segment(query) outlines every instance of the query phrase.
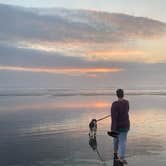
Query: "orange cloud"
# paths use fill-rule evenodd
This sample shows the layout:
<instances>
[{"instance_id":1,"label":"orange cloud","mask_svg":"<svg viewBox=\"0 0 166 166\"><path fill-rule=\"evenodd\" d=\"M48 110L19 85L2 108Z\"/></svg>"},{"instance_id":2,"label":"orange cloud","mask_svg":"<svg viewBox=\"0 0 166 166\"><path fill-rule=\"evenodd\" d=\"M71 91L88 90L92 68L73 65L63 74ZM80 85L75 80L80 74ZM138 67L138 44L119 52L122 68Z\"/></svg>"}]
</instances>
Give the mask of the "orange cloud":
<instances>
[{"instance_id":1,"label":"orange cloud","mask_svg":"<svg viewBox=\"0 0 166 166\"><path fill-rule=\"evenodd\" d=\"M74 75L72 74L76 75L85 74L102 73L106 73L119 72L123 70L124 69L118 68L45 68L47 67L39 68L28 67L12 66L0 66L0 70L4 70L17 71L29 72L42 73L59 74L69 74Z\"/></svg>"},{"instance_id":2,"label":"orange cloud","mask_svg":"<svg viewBox=\"0 0 166 166\"><path fill-rule=\"evenodd\" d=\"M109 59L114 60L121 61L119 60L128 61L138 59L139 57L143 58L146 55L145 52L141 51L133 50L113 50L111 51L108 50L104 51L92 51L88 53L88 54L90 58L100 59L111 60Z\"/></svg>"},{"instance_id":3,"label":"orange cloud","mask_svg":"<svg viewBox=\"0 0 166 166\"><path fill-rule=\"evenodd\" d=\"M164 44L166 40L165 36L161 39L156 38L154 39L144 39L134 40L129 42L123 43L102 43L90 42L92 43L86 42L73 41L71 42L60 42L38 41L21 41L15 44L19 48L23 48L36 50L53 53L60 53L66 56L79 57L84 58L88 60L104 60L126 62L138 62L153 63L157 63L162 62L166 60L166 57L164 53L165 51L165 46Z\"/></svg>"},{"instance_id":4,"label":"orange cloud","mask_svg":"<svg viewBox=\"0 0 166 166\"><path fill-rule=\"evenodd\" d=\"M102 56L107 56L122 55L122 56L125 55L123 56L130 55L139 55L137 56L142 55L144 55L144 52L140 51L134 51L124 50L120 50L118 51L97 51L91 52L88 54L99 56L104 55Z\"/></svg>"}]
</instances>

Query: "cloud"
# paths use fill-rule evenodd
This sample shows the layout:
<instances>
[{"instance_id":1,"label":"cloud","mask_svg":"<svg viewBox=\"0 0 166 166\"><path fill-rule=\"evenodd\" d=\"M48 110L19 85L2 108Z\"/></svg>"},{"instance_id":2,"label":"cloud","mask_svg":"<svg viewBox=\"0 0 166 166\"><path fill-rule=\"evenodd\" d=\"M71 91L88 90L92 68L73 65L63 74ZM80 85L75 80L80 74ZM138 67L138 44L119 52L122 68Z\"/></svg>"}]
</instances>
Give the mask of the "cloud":
<instances>
[{"instance_id":1,"label":"cloud","mask_svg":"<svg viewBox=\"0 0 166 166\"><path fill-rule=\"evenodd\" d=\"M161 22L152 20L145 18L129 16L129 15L100 12L81 10L76 10L58 9L58 8L47 10L49 9L36 9L20 8L3 5L0 5L0 21L1 31L0 33L1 39L6 40L14 41L23 40L32 40L36 41L39 40L52 42L59 41L67 41L96 42L114 42L123 40L127 40L130 38L152 38L157 36L160 37L166 32L166 24Z\"/></svg>"},{"instance_id":2,"label":"cloud","mask_svg":"<svg viewBox=\"0 0 166 166\"><path fill-rule=\"evenodd\" d=\"M100 63L96 61L97 62L92 62L82 57L77 56L68 56L68 55L55 52L45 52L37 50L21 48L22 49L9 46L2 44L0 44L0 51L1 49L0 58L0 63L1 65L12 66L18 66L37 67L54 67L59 68L59 67L63 68L67 67L65 68L86 68L95 67L93 68L100 67L105 67L105 64L102 64L101 60ZM110 65L106 67L111 67Z\"/></svg>"},{"instance_id":3,"label":"cloud","mask_svg":"<svg viewBox=\"0 0 166 166\"><path fill-rule=\"evenodd\" d=\"M22 49L26 49L39 51L47 53L63 55L74 57L79 57L83 59L94 61L102 60L109 61L136 62L155 63L166 62L166 57L164 53L165 51L165 47L164 43L166 42L166 38L163 37L162 39L150 40L133 40L121 43L93 43L69 42L42 42L40 41L36 43L37 42L24 42L16 43L17 47Z\"/></svg>"},{"instance_id":4,"label":"cloud","mask_svg":"<svg viewBox=\"0 0 166 166\"><path fill-rule=\"evenodd\" d=\"M48 53L62 55L74 57L80 57L89 60L101 60L120 61L158 63L166 60L165 51L165 47L161 44L166 42L166 24L158 21L140 17L136 17L123 14L110 13L85 10L70 10L58 8L48 9L15 7L4 5L0 5L0 28L1 26L0 35L0 43L12 47L18 48L26 54L28 48L32 54L36 54L35 50L40 52L45 62L53 65L53 62L50 62L49 58L43 57ZM12 64L12 60L19 65L19 62L28 63L23 60L28 58L20 56L20 59L14 60L14 57L10 57L9 60ZM62 59L59 64L65 64ZM34 62L40 64L36 58ZM1 52L5 50L2 48Z\"/></svg>"},{"instance_id":5,"label":"cloud","mask_svg":"<svg viewBox=\"0 0 166 166\"><path fill-rule=\"evenodd\" d=\"M118 68L32 68L28 67L14 66L0 66L0 70L6 70L13 71L26 72L43 73L55 74L59 74L74 75L90 74L94 74L107 73L118 72L123 71L122 69Z\"/></svg>"},{"instance_id":6,"label":"cloud","mask_svg":"<svg viewBox=\"0 0 166 166\"><path fill-rule=\"evenodd\" d=\"M54 52L48 52L30 49L21 48L17 48L1 44L0 43L0 67L1 65L0 76L1 80L0 87L49 87L72 87L77 88L81 86L83 88L91 87L89 88L111 86L122 87L130 85L135 85L140 86L145 83L148 87L151 84L165 85L165 73L166 67L165 63L161 64L156 64L137 62L121 61L117 61L98 59L93 60L78 56L70 56ZM116 70L114 73L112 69Z\"/></svg>"},{"instance_id":7,"label":"cloud","mask_svg":"<svg viewBox=\"0 0 166 166\"><path fill-rule=\"evenodd\" d=\"M108 60L117 61L121 61L123 58L123 61L129 62L130 61L134 61L132 62L137 61L137 62L140 61L146 61L146 57L145 59L146 54L145 52L137 50L107 50L103 51L98 51L90 52L88 53L89 57L93 58L94 59L101 59Z\"/></svg>"},{"instance_id":8,"label":"cloud","mask_svg":"<svg viewBox=\"0 0 166 166\"><path fill-rule=\"evenodd\" d=\"M77 57L60 54L56 53L44 52L36 50L30 49L23 49L8 46L1 44L0 47L1 52L0 57L0 70L17 71L28 72L41 73L60 74L75 75L79 75L86 74L90 76L96 76L96 74L119 72L123 70L117 66L110 63L108 64L104 61L93 61L86 59L82 57Z\"/></svg>"},{"instance_id":9,"label":"cloud","mask_svg":"<svg viewBox=\"0 0 166 166\"><path fill-rule=\"evenodd\" d=\"M129 16L129 15L83 10L49 9L36 9L16 7L0 5L0 66L1 66L0 73L1 81L0 85L17 86L28 85L53 86L63 86L73 85L73 87L82 85L89 86L106 85L135 84L154 82L160 84L165 83L165 67L166 57L164 53L166 51L164 44L166 40L165 34L166 24L161 22L145 18Z\"/></svg>"}]
</instances>

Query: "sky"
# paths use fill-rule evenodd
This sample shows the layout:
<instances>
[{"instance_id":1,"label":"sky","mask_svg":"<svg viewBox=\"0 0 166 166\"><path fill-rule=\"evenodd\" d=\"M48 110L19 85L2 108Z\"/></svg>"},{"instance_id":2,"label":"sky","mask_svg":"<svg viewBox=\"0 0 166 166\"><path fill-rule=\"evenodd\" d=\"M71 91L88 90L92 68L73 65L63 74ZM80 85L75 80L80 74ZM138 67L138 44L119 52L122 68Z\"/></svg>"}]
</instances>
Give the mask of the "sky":
<instances>
[{"instance_id":1,"label":"sky","mask_svg":"<svg viewBox=\"0 0 166 166\"><path fill-rule=\"evenodd\" d=\"M39 1L4 1L0 0L0 3L4 3L11 6L0 4L0 77L0 88L22 87L31 88L37 87L44 88L59 88L68 87L77 88L128 87L146 86L147 87L156 87L165 86L166 79L165 75L166 67L166 50L165 46L166 38L166 24L160 21L165 19L164 6L165 1L141 1L129 1L131 0L121 1L118 0L114 1L101 1L97 3L94 1L55 1ZM49 9L46 7L55 7L61 6L65 8ZM90 11L84 10L74 10L75 8L80 9L90 9ZM106 13L101 11L116 12L114 13ZM15 7L11 5L17 5L22 7ZM25 8L23 7L37 7L35 8ZM151 17L158 20L150 19ZM136 17L138 16L146 16L144 17Z\"/></svg>"},{"instance_id":2,"label":"sky","mask_svg":"<svg viewBox=\"0 0 166 166\"><path fill-rule=\"evenodd\" d=\"M56 7L73 8L80 9L80 8L84 9L97 10L112 12L116 12L125 13L138 16L148 17L160 20L166 22L166 14L165 10L166 2L165 0L119 0L101 0L103 1L96 0L46 0L48 1L42 0L0 0L0 3L17 5L21 6L30 7Z\"/></svg>"}]
</instances>

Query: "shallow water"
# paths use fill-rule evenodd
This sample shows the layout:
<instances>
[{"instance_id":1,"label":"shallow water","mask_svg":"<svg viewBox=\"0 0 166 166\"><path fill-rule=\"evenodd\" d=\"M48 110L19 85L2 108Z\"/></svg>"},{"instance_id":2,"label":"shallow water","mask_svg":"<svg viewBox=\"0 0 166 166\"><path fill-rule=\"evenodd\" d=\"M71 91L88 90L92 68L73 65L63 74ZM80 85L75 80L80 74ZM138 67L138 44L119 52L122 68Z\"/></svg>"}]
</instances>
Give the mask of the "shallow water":
<instances>
[{"instance_id":1,"label":"shallow water","mask_svg":"<svg viewBox=\"0 0 166 166\"><path fill-rule=\"evenodd\" d=\"M109 114L110 110L111 102L117 99L113 96L99 94L95 95L68 95L64 96L46 95L28 95L10 95L4 95L0 97L0 147L0 165L7 166L32 166L53 165L59 166L64 165L69 166L78 165L112 165L112 140L106 133L110 128L110 119L104 120L98 123L97 139L98 153L92 150L89 145L88 130L88 124L93 117L97 119ZM165 156L166 154L166 132L165 134L166 118L166 97L163 95L137 95L132 94L125 97L130 101L131 129L128 136L127 157L130 165L135 166L139 165L154 166L165 166L166 162Z\"/></svg>"}]
</instances>

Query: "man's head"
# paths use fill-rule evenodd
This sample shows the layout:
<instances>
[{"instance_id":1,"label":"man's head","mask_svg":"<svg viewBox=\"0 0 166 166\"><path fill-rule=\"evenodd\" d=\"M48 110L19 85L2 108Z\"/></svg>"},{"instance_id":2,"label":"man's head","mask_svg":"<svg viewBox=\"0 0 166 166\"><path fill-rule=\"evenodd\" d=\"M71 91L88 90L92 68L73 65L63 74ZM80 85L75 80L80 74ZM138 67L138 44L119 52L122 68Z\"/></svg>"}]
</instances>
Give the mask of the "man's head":
<instances>
[{"instance_id":1,"label":"man's head","mask_svg":"<svg viewBox=\"0 0 166 166\"><path fill-rule=\"evenodd\" d=\"M116 94L118 98L122 99L124 97L124 93L123 89L117 89Z\"/></svg>"}]
</instances>

